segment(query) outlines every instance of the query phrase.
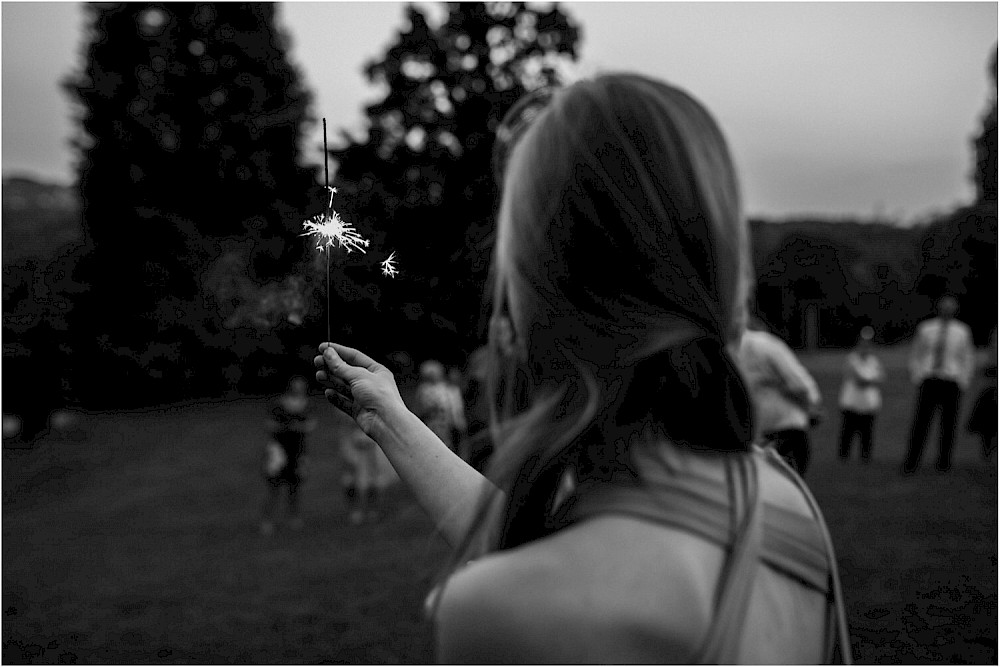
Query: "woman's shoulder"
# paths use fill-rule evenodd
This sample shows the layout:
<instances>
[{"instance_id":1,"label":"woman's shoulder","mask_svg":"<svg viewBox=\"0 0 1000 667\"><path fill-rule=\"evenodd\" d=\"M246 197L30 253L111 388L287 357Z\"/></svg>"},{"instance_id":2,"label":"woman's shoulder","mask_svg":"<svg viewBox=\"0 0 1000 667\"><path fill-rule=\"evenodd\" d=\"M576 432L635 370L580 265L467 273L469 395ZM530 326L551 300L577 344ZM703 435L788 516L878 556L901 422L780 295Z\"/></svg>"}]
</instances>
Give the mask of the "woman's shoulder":
<instances>
[{"instance_id":1,"label":"woman's shoulder","mask_svg":"<svg viewBox=\"0 0 1000 667\"><path fill-rule=\"evenodd\" d=\"M522 662L541 663L686 662L695 651L710 624L714 585L723 557L722 551L680 531L657 527L626 517L611 516L594 518L517 549L485 557L458 571L445 586L437 616L438 654L446 662Z\"/></svg>"},{"instance_id":2,"label":"woman's shoulder","mask_svg":"<svg viewBox=\"0 0 1000 667\"><path fill-rule=\"evenodd\" d=\"M791 478L792 474L776 453L760 451L756 453L764 463L759 466L760 475L759 485L763 495L763 500L773 506L782 508L800 515L812 518L813 514L810 504L799 485Z\"/></svg>"}]
</instances>

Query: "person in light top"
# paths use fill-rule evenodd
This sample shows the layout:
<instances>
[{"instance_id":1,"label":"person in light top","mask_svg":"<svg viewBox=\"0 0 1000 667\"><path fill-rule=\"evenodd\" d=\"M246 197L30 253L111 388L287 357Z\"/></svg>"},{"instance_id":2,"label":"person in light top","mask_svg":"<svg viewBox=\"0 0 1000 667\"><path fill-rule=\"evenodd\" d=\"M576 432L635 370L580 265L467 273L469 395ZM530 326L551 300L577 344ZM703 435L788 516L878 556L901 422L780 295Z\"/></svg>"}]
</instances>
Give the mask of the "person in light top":
<instances>
[{"instance_id":1,"label":"person in light top","mask_svg":"<svg viewBox=\"0 0 1000 667\"><path fill-rule=\"evenodd\" d=\"M754 407L755 436L758 440L769 444L803 476L808 467L811 448L808 431L817 422L822 398L816 382L784 341L763 329L763 323L752 318L740 341L737 356L737 362L748 388Z\"/></svg>"},{"instance_id":2,"label":"person in light top","mask_svg":"<svg viewBox=\"0 0 1000 667\"><path fill-rule=\"evenodd\" d=\"M359 525L367 521L378 521L383 515L383 497L387 488L399 479L381 449L352 421L344 430L339 440L339 451L341 462L341 470L340 483L343 490L350 524Z\"/></svg>"},{"instance_id":3,"label":"person in light top","mask_svg":"<svg viewBox=\"0 0 1000 667\"><path fill-rule=\"evenodd\" d=\"M454 450L456 445L453 432L455 412L453 396L445 375L445 367L437 360L427 360L421 364L419 371L419 380L415 395L415 412L421 419L450 449Z\"/></svg>"},{"instance_id":4,"label":"person in light top","mask_svg":"<svg viewBox=\"0 0 1000 667\"><path fill-rule=\"evenodd\" d=\"M920 462L930 425L935 413L940 410L939 454L935 466L940 472L950 469L957 421L960 410L962 394L969 387L975 366L975 353L971 331L967 325L956 318L959 303L953 296L945 296L937 302L937 317L925 320L918 325L909 360L909 369L912 382L918 389L907 454L903 464L903 474L914 473Z\"/></svg>"},{"instance_id":5,"label":"person in light top","mask_svg":"<svg viewBox=\"0 0 1000 667\"><path fill-rule=\"evenodd\" d=\"M846 357L844 368L844 375L839 398L839 403L842 413L842 424L838 452L840 458L845 461L849 458L850 451L855 435L860 439L861 459L864 463L870 462L873 445L874 422L882 404L880 384L885 380L885 372L883 366L873 351L874 328L865 325L861 330L856 347Z\"/></svg>"}]
</instances>

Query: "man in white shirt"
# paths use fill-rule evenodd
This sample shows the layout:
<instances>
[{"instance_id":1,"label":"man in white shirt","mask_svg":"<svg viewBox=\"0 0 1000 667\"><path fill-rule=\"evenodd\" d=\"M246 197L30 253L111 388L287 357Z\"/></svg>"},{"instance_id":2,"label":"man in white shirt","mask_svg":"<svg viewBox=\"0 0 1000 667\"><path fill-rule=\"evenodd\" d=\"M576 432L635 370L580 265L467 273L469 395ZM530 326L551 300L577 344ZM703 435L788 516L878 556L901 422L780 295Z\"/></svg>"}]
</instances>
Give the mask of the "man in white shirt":
<instances>
[{"instance_id":1,"label":"man in white shirt","mask_svg":"<svg viewBox=\"0 0 1000 667\"><path fill-rule=\"evenodd\" d=\"M817 417L821 396L815 381L799 361L793 351L779 338L759 328L759 323L751 323L752 328L743 333L736 360L742 373L754 406L755 418L755 436L773 446L802 476L806 472L810 456L808 430Z\"/></svg>"},{"instance_id":2,"label":"man in white shirt","mask_svg":"<svg viewBox=\"0 0 1000 667\"><path fill-rule=\"evenodd\" d=\"M962 392L969 387L974 368L974 349L971 331L966 324L956 319L958 304L954 297L944 296L937 304L938 316L924 321L918 325L910 356L909 367L912 382L918 387L916 408L912 424L907 455L903 465L904 474L913 473L919 465L929 428L935 412L940 408L940 447L936 468L941 471L950 470L953 445Z\"/></svg>"}]
</instances>

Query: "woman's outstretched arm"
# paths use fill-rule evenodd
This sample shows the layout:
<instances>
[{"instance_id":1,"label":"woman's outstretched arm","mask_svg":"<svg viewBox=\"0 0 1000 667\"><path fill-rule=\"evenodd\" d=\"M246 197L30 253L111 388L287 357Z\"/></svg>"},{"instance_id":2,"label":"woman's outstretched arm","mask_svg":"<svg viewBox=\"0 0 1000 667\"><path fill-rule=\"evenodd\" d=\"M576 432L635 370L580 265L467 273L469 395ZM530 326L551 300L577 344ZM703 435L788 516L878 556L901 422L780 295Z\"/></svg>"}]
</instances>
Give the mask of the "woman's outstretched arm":
<instances>
[{"instance_id":1,"label":"woman's outstretched arm","mask_svg":"<svg viewBox=\"0 0 1000 667\"><path fill-rule=\"evenodd\" d=\"M354 419L362 430L379 445L401 478L414 493L419 503L430 516L447 541L455 547L468 530L483 493L498 491L487 479L448 448L403 402L391 371L356 349L333 343L324 343L319 346L320 354L313 360L317 368L316 378L324 386L327 399Z\"/></svg>"}]
</instances>

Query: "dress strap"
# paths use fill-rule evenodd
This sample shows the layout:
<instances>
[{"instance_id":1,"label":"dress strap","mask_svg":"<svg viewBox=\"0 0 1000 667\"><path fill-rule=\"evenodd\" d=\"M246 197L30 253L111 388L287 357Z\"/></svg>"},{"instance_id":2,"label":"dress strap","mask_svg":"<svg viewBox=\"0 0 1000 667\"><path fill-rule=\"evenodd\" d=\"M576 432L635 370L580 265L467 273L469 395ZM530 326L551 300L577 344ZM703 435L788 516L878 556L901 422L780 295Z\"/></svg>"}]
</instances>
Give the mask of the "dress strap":
<instances>
[{"instance_id":1,"label":"dress strap","mask_svg":"<svg viewBox=\"0 0 1000 667\"><path fill-rule=\"evenodd\" d=\"M759 470L756 456L747 456L736 460L734 467L739 479L737 499L742 500L743 516L737 527L734 541L721 573L713 621L694 660L695 664L736 664L740 662L741 644L757 572L759 568L762 537L762 503L759 488Z\"/></svg>"},{"instance_id":2,"label":"dress strap","mask_svg":"<svg viewBox=\"0 0 1000 667\"><path fill-rule=\"evenodd\" d=\"M571 496L560 508L559 514L563 522L572 522L600 514L620 514L680 529L708 540L729 552L741 517L745 514L744 499L733 490L735 465L728 465L726 483L691 470L682 476L667 476L657 469L648 470L642 485L629 487L602 485L589 488L583 494ZM824 594L829 593L829 576L828 559L820 530L812 516L799 513L771 503L762 498L762 533L759 557L762 563Z\"/></svg>"},{"instance_id":3,"label":"dress strap","mask_svg":"<svg viewBox=\"0 0 1000 667\"><path fill-rule=\"evenodd\" d=\"M817 502L802 479L777 452L771 449L768 455L799 489L807 501L819 525L825 546L829 563L829 590L832 597L832 618L827 621L831 624L828 634L828 644L826 654L831 663L838 648L843 664L853 664L851 644L837 562L830 534Z\"/></svg>"}]
</instances>

